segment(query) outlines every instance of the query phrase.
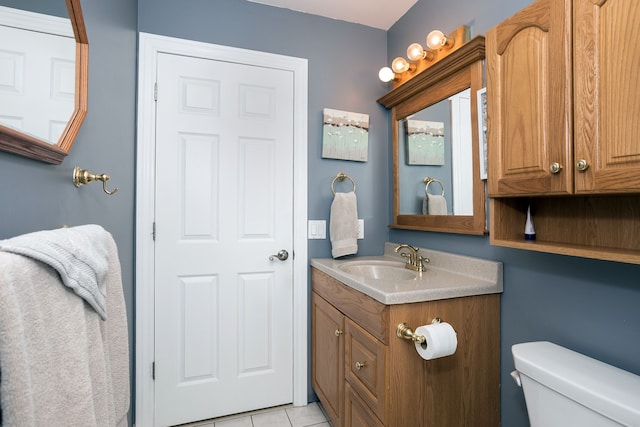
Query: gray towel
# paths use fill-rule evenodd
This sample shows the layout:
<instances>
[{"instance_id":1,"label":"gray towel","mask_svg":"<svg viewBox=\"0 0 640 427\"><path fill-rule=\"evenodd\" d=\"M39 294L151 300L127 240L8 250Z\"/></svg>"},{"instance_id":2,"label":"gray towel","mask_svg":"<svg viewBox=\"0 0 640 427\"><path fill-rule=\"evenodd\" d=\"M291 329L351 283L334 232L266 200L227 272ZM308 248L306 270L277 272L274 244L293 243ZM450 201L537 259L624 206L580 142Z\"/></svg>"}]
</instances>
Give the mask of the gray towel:
<instances>
[{"instance_id":1,"label":"gray towel","mask_svg":"<svg viewBox=\"0 0 640 427\"><path fill-rule=\"evenodd\" d=\"M357 253L358 249L357 239L358 235L357 201L355 191L344 193L336 193L331 206L330 225L330 237L332 245L332 256L334 258Z\"/></svg>"},{"instance_id":2,"label":"gray towel","mask_svg":"<svg viewBox=\"0 0 640 427\"><path fill-rule=\"evenodd\" d=\"M0 241L0 250L26 256L42 262L54 268L58 273L63 283L83 299L105 320L107 316L106 310L104 277L108 268L108 261L106 243L108 233L99 225L92 224L75 227L48 230L31 233Z\"/></svg>"}]
</instances>

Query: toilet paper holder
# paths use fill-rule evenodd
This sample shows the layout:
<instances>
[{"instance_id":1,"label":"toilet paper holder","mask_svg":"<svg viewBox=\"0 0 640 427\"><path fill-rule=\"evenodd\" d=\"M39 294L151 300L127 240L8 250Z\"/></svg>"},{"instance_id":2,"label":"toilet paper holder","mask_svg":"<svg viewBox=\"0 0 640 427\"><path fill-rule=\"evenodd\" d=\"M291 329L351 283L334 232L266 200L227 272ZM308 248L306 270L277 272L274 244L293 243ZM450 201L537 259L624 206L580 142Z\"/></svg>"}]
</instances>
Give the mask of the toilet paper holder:
<instances>
[{"instance_id":1,"label":"toilet paper holder","mask_svg":"<svg viewBox=\"0 0 640 427\"><path fill-rule=\"evenodd\" d=\"M410 340L414 342L422 344L425 343L426 339L423 335L416 335L407 322L403 322L398 325L396 329L396 333L397 337L403 339ZM431 324L438 324L442 322L442 318L436 317L431 321Z\"/></svg>"}]
</instances>

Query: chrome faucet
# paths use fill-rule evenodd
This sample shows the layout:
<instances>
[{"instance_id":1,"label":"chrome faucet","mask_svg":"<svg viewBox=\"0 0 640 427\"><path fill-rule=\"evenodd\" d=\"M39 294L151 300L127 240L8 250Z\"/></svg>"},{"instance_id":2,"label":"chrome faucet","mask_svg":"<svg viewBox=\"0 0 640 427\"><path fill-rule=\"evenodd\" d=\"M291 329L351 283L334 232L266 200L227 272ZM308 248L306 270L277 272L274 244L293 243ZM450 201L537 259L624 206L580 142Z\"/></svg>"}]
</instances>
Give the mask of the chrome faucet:
<instances>
[{"instance_id":1,"label":"chrome faucet","mask_svg":"<svg viewBox=\"0 0 640 427\"><path fill-rule=\"evenodd\" d=\"M410 252L401 252L400 255L405 258L407 258L407 261L405 265L405 268L413 270L419 272L425 271L425 263L429 263L431 261L429 259L418 254L419 248L417 248L407 244L399 244L395 249L396 254L402 249L408 249Z\"/></svg>"}]
</instances>

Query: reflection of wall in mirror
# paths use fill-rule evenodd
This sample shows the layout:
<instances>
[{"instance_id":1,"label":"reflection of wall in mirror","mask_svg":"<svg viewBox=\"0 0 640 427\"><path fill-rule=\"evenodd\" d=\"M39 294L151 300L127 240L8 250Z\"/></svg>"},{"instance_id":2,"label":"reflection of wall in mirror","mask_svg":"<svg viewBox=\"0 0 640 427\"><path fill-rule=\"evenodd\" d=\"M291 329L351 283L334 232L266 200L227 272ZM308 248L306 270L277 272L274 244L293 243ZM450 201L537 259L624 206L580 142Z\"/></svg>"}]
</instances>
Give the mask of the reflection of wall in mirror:
<instances>
[{"instance_id":1,"label":"reflection of wall in mirror","mask_svg":"<svg viewBox=\"0 0 640 427\"><path fill-rule=\"evenodd\" d=\"M0 0L0 5L3 6L37 13L56 17L69 18L66 0Z\"/></svg>"},{"instance_id":2,"label":"reflection of wall in mirror","mask_svg":"<svg viewBox=\"0 0 640 427\"><path fill-rule=\"evenodd\" d=\"M398 123L400 141L398 145L399 153L399 159L407 159L407 147L408 143L406 123L409 120L417 120L435 122L439 122L443 124L444 165L409 165L406 161L399 163L399 183L400 189L399 194L400 214L422 214L423 201L425 196L425 190L424 177L429 176L442 181L445 191L445 196L450 215L453 209L452 192L452 178L451 169L452 165L451 144L451 119L450 104L449 100L444 100L417 113Z\"/></svg>"},{"instance_id":3,"label":"reflection of wall in mirror","mask_svg":"<svg viewBox=\"0 0 640 427\"><path fill-rule=\"evenodd\" d=\"M10 45L4 45L0 42L0 77L0 124L10 127L55 144L64 130L74 109L75 97L75 40L69 19L48 16L0 6L0 41L11 40Z\"/></svg>"}]
</instances>

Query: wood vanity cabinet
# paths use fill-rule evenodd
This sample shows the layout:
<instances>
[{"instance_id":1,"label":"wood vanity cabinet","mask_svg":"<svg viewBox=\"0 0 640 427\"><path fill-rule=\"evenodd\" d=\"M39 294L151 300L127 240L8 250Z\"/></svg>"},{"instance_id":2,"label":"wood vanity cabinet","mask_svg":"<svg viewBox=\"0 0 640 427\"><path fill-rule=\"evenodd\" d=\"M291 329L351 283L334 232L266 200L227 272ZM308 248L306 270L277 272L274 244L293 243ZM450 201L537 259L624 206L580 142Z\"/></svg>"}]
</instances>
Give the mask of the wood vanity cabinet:
<instances>
[{"instance_id":1,"label":"wood vanity cabinet","mask_svg":"<svg viewBox=\"0 0 640 427\"><path fill-rule=\"evenodd\" d=\"M640 33L636 30L640 17L640 6L636 0L538 0L488 31L486 36L488 147L488 188L491 201L491 242L498 245L626 262L640 263L640 144L640 87L637 83L640 52ZM523 242L523 234L526 211L531 204L537 236L536 243Z\"/></svg>"},{"instance_id":2,"label":"wood vanity cabinet","mask_svg":"<svg viewBox=\"0 0 640 427\"><path fill-rule=\"evenodd\" d=\"M500 418L499 407L500 383L499 360L499 294L466 297L435 301L392 305L385 305L347 286L316 268L312 269L312 386L335 427L427 427L498 426ZM457 329L458 347L455 355L427 361L419 356L412 342L397 337L395 332L398 324L406 322L414 329L438 316Z\"/></svg>"}]
</instances>

